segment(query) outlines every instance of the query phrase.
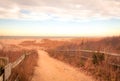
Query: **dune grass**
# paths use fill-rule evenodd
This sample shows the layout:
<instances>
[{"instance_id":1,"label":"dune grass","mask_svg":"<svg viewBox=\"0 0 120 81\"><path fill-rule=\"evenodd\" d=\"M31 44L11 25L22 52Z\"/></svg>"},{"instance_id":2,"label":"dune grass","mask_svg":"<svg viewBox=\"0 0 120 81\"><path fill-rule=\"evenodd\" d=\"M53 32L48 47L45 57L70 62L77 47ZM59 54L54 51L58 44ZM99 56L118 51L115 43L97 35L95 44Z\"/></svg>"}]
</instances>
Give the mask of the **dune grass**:
<instances>
[{"instance_id":1,"label":"dune grass","mask_svg":"<svg viewBox=\"0 0 120 81\"><path fill-rule=\"evenodd\" d=\"M19 65L12 69L12 73L11 76L10 76L8 81L14 81L16 78L20 81L30 81L32 77L34 70L34 68L37 64L38 55L36 50L19 50L15 51L9 50L10 51L0 50L0 56L7 57L9 58L9 62L11 63L18 59L20 56L26 53L30 53L31 54L25 57L25 58Z\"/></svg>"}]
</instances>

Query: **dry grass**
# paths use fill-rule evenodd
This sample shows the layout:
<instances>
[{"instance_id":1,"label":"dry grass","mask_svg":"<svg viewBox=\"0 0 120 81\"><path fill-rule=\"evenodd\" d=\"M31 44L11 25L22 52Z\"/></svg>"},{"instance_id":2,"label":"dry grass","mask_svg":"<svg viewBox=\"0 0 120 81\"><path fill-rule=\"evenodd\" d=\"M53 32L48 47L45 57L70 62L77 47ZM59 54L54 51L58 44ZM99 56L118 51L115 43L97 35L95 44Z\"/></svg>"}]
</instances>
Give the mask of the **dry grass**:
<instances>
[{"instance_id":1,"label":"dry grass","mask_svg":"<svg viewBox=\"0 0 120 81\"><path fill-rule=\"evenodd\" d=\"M104 50L104 48L109 48L105 50L108 51L113 52L112 50L113 48L114 52L119 53L119 50L118 50L120 46L120 37L113 37L111 38L107 38L96 41L92 41L92 40L84 42L83 40L81 43L71 43L62 45L52 49L48 49L47 51L49 54L49 55L53 57L69 64L75 67L81 68L82 70L86 71L86 73L93 75L97 80L102 81L120 81L120 67L111 65L108 63L112 63L119 64L120 62L120 57L116 57L102 54L98 53L97 54L91 53L87 53L75 51L68 51L71 50L88 49L93 50ZM91 59L82 58L81 56L83 56L91 58ZM59 51L61 50L67 50L65 51ZM108 50L109 49L111 50Z\"/></svg>"},{"instance_id":2,"label":"dry grass","mask_svg":"<svg viewBox=\"0 0 120 81\"><path fill-rule=\"evenodd\" d=\"M49 48L54 48L58 46L64 45L65 44L69 42L67 41L63 41L57 40L45 39L41 39L40 43L39 41L38 43L37 40L29 41L24 41L19 44L19 45L24 46L36 46L43 47L48 49Z\"/></svg>"},{"instance_id":3,"label":"dry grass","mask_svg":"<svg viewBox=\"0 0 120 81\"><path fill-rule=\"evenodd\" d=\"M14 51L10 50L6 51L8 50L0 50L0 56L7 57L8 57L11 63L15 61L17 59L22 55L26 53L31 53L31 55L25 57L25 58L19 65L12 69L12 73L8 81L14 81L15 78L18 77L18 80L21 81L30 81L34 71L34 67L37 65L37 61L38 55L36 50L18 50Z\"/></svg>"}]
</instances>

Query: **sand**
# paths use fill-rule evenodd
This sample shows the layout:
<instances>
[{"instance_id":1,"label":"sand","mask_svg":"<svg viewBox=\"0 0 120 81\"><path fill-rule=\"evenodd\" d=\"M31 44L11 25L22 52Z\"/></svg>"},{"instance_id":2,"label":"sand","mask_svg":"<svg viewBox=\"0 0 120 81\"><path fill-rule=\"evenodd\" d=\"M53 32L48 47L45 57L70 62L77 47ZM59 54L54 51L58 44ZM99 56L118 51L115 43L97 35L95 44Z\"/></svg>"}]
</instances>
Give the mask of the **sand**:
<instances>
[{"instance_id":1,"label":"sand","mask_svg":"<svg viewBox=\"0 0 120 81\"><path fill-rule=\"evenodd\" d=\"M91 78L93 77L88 76L81 72L76 70L76 69L64 63L53 58L48 55L48 53L42 50L38 50L39 58L38 62L38 66L35 68L34 77L33 75L32 81L95 81Z\"/></svg>"}]
</instances>

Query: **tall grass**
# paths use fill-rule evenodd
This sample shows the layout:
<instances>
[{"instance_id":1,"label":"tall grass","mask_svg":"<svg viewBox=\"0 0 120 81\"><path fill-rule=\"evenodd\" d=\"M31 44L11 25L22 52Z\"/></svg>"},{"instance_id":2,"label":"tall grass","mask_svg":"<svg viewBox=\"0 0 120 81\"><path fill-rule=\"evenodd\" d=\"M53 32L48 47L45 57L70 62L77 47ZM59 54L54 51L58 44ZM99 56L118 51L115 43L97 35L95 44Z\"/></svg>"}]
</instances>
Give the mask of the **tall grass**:
<instances>
[{"instance_id":1,"label":"tall grass","mask_svg":"<svg viewBox=\"0 0 120 81\"><path fill-rule=\"evenodd\" d=\"M30 55L25 57L25 58L19 65L12 69L12 73L8 81L14 81L16 78L17 77L19 81L30 81L32 77L34 70L34 68L37 64L38 55L36 50L20 50L14 51L10 50L8 51L4 50L0 50L0 56L7 57L9 58L9 62L11 62L11 63L18 59L20 56L26 53L30 53Z\"/></svg>"},{"instance_id":2,"label":"tall grass","mask_svg":"<svg viewBox=\"0 0 120 81\"><path fill-rule=\"evenodd\" d=\"M120 65L120 57L113 56L102 54L98 52L99 53L88 53L77 51L69 51L72 50L86 49L95 50L104 50L104 48L109 48L111 53L113 48L114 52L119 53L120 51L119 49L118 51L119 44L120 46L120 41L118 41L120 37L115 37L115 40L113 36L113 38L109 38L108 41L106 38L99 41L87 41L86 43L84 42L76 44L72 43L62 45L52 49L48 49L47 51L51 57L53 57L62 61L71 65L75 67L80 68L86 72L87 73L94 76L97 80L102 81L120 81L120 67L115 65L111 65L110 63L114 63ZM117 41L117 45L116 43L115 41ZM105 51L109 51L108 49ZM86 57L88 58L83 58ZM110 45L107 45L108 44Z\"/></svg>"}]
</instances>

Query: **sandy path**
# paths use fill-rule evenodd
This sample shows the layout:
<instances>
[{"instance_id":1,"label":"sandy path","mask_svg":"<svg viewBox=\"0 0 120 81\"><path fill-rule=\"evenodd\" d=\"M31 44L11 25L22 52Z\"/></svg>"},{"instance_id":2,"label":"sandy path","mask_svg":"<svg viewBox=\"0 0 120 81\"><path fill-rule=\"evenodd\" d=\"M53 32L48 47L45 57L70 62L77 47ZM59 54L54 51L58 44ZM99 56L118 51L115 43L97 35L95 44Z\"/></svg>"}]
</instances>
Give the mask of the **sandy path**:
<instances>
[{"instance_id":1,"label":"sandy path","mask_svg":"<svg viewBox=\"0 0 120 81\"><path fill-rule=\"evenodd\" d=\"M50 57L47 53L47 52L40 50L38 50L39 56L38 65L35 69L35 71L34 75L32 79L32 81L94 81L91 77L87 76L84 74L77 71L73 68L67 65L66 64L59 61L55 59Z\"/></svg>"}]
</instances>

